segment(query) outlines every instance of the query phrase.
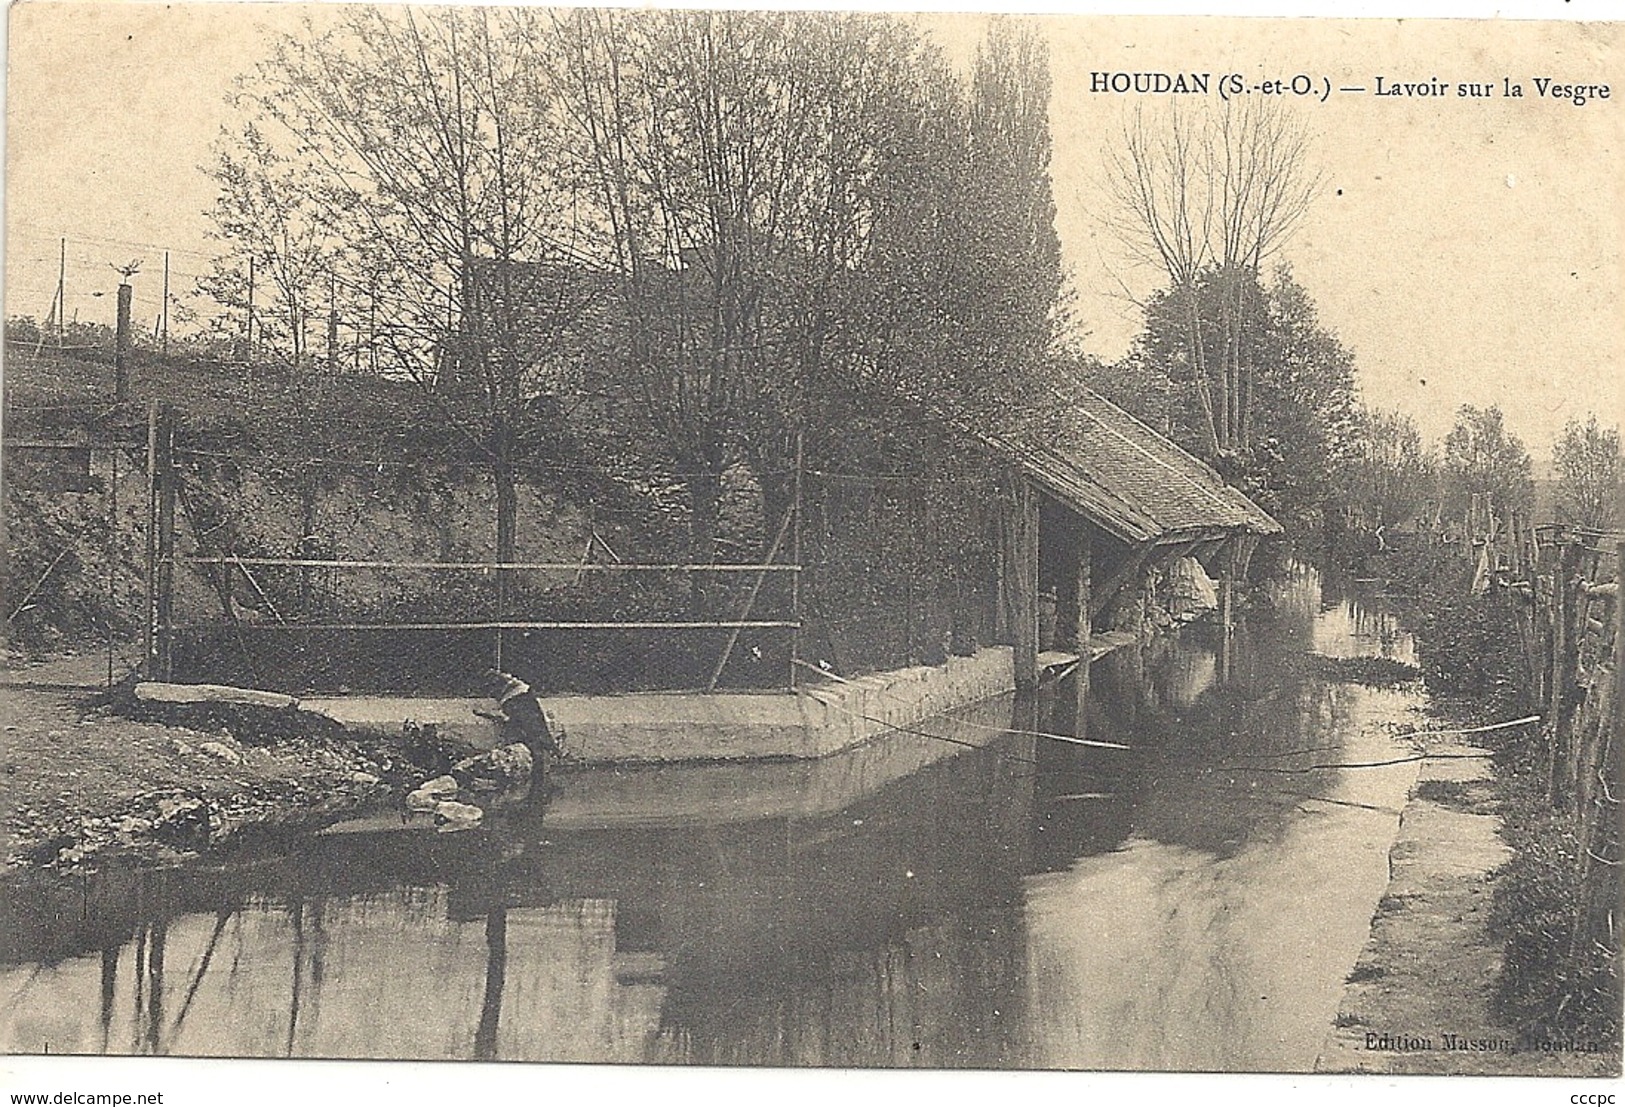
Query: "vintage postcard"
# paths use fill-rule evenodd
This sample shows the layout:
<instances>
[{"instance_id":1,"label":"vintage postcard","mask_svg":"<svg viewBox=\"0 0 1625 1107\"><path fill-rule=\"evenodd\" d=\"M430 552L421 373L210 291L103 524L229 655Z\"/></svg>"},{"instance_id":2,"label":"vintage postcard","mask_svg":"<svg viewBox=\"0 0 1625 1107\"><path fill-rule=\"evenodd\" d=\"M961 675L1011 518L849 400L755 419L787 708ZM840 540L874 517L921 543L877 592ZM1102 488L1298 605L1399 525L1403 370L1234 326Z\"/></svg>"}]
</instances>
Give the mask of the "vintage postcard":
<instances>
[{"instance_id":1,"label":"vintage postcard","mask_svg":"<svg viewBox=\"0 0 1625 1107\"><path fill-rule=\"evenodd\" d=\"M101 1058L262 1059L277 1082L309 1060L436 1061L413 1096L485 1079L510 1090L566 1061L582 1089L615 1066L1594 1077L1620 1074L1621 445L1625 84L1619 23L1524 21L27 0L9 8L5 167L0 1052L11 1102L162 1103L171 1064Z\"/></svg>"}]
</instances>

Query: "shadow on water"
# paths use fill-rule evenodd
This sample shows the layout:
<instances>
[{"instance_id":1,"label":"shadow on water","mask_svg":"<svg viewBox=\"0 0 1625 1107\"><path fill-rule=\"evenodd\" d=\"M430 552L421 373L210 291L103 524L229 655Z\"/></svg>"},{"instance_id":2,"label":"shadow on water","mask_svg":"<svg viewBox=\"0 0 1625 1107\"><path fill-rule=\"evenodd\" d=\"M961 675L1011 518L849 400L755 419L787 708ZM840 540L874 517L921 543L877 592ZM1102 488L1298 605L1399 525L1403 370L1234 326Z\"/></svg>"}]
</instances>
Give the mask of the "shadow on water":
<instances>
[{"instance_id":1,"label":"shadow on water","mask_svg":"<svg viewBox=\"0 0 1625 1107\"><path fill-rule=\"evenodd\" d=\"M1359 772L1307 767L1394 749L1389 733L1411 704L1404 695L1329 682L1292 660L1319 646L1325 621L1354 618L1346 601L1321 610L1318 577L1302 572L1280 585L1228 644L1207 627L1112 655L1033 700L998 700L814 763L578 772L545 812L494 812L484 829L443 835L385 813L168 870L15 879L0 906L0 1046L10 1051L832 1065L1222 1069L1309 1069L1386 877L1386 852L1407 783L1404 768ZM1054 742L1037 731L1129 745L1127 751Z\"/></svg>"}]
</instances>

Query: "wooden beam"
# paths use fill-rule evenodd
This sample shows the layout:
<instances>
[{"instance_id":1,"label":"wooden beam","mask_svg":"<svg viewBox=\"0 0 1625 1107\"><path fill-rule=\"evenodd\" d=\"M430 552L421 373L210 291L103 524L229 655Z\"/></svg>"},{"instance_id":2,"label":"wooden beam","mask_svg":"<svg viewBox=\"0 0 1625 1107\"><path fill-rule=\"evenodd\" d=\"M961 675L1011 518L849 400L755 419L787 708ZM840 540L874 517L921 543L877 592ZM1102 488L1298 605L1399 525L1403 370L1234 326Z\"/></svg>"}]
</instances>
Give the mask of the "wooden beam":
<instances>
[{"instance_id":1,"label":"wooden beam","mask_svg":"<svg viewBox=\"0 0 1625 1107\"><path fill-rule=\"evenodd\" d=\"M1170 546L1159 547L1157 553L1158 563L1176 561L1192 555L1196 549L1208 539L1199 538L1187 542L1175 548Z\"/></svg>"},{"instance_id":2,"label":"wooden beam","mask_svg":"<svg viewBox=\"0 0 1625 1107\"><path fill-rule=\"evenodd\" d=\"M1014 654L1014 676L1017 692L1028 692L1037 688L1038 620L1037 610L1039 521L1038 516L1038 495L1031 482L1018 472L1008 476L1004 527L1006 574L1005 601Z\"/></svg>"},{"instance_id":3,"label":"wooden beam","mask_svg":"<svg viewBox=\"0 0 1625 1107\"><path fill-rule=\"evenodd\" d=\"M662 629L687 630L766 628L796 628L799 624L789 620L737 620L729 621L483 621L476 622L354 623L303 624L297 623L243 623L239 626L245 631L313 632L408 631L541 630L552 629ZM171 631L189 631L209 629L227 629L226 624L182 623L169 626Z\"/></svg>"},{"instance_id":4,"label":"wooden beam","mask_svg":"<svg viewBox=\"0 0 1625 1107\"><path fill-rule=\"evenodd\" d=\"M1170 531L1160 535L1155 540L1158 545L1165 546L1177 545L1189 542L1197 542L1222 541L1236 533L1236 530L1214 527L1196 527Z\"/></svg>"},{"instance_id":5,"label":"wooden beam","mask_svg":"<svg viewBox=\"0 0 1625 1107\"><path fill-rule=\"evenodd\" d=\"M593 572L690 572L735 573L800 572L802 565L786 563L758 564L658 564L523 562L448 562L320 559L271 557L195 556L176 558L177 563L198 565L263 566L313 568L484 572L496 570L569 572L578 574Z\"/></svg>"},{"instance_id":6,"label":"wooden beam","mask_svg":"<svg viewBox=\"0 0 1625 1107\"><path fill-rule=\"evenodd\" d=\"M1120 564L1104 579L1091 597L1090 612L1091 618L1098 616L1115 597L1127 581L1138 574L1156 548L1156 542L1148 541L1133 548Z\"/></svg>"}]
</instances>

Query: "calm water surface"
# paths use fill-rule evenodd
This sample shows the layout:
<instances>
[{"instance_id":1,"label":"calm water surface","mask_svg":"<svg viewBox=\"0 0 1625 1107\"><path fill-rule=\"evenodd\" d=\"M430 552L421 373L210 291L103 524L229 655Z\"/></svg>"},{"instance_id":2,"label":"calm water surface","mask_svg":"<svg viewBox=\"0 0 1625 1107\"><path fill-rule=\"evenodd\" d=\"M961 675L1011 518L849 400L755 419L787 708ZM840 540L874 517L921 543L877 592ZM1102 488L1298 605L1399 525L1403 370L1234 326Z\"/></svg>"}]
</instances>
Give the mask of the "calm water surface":
<instances>
[{"instance_id":1,"label":"calm water surface","mask_svg":"<svg viewBox=\"0 0 1625 1107\"><path fill-rule=\"evenodd\" d=\"M1393 732L1414 726L1417 695L1326 681L1303 659L1306 651L1413 658L1407 634L1376 601L1322 602L1319 578L1304 570L1276 588L1227 647L1203 628L1095 663L1084 688L1069 680L1031 704L998 700L817 763L578 773L541 817L495 814L483 831L441 835L386 813L169 872L20 880L0 904L0 1050L30 1052L841 1065L1286 1070L1311 1069L1387 879L1387 853L1415 767L1311 768L1403 755ZM1130 752L1064 745L1029 732L1057 732L1129 744Z\"/></svg>"}]
</instances>

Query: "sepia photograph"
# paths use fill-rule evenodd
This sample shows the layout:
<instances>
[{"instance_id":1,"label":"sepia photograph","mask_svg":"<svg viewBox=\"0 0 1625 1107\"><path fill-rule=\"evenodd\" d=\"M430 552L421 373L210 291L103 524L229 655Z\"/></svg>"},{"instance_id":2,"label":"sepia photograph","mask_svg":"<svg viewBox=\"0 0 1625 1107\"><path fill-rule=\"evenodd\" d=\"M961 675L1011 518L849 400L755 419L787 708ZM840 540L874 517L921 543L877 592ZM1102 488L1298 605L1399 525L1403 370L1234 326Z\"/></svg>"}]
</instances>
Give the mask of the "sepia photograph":
<instances>
[{"instance_id":1,"label":"sepia photograph","mask_svg":"<svg viewBox=\"0 0 1625 1107\"><path fill-rule=\"evenodd\" d=\"M1620 1077L1621 745L1625 730L1625 326L1625 80L1619 22L393 4L22 0L8 8L0 496L0 1084L15 1102L160 1104L176 1058L209 1059L207 1081L279 1079L311 1060L417 1062L443 1096L573 1068L577 1088L613 1067L1314 1075L1377 1091L1380 1077Z\"/></svg>"}]
</instances>

